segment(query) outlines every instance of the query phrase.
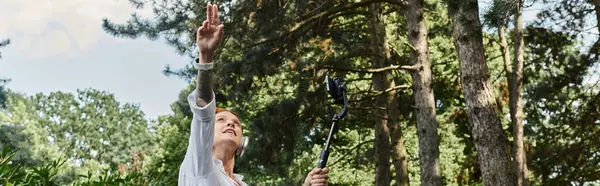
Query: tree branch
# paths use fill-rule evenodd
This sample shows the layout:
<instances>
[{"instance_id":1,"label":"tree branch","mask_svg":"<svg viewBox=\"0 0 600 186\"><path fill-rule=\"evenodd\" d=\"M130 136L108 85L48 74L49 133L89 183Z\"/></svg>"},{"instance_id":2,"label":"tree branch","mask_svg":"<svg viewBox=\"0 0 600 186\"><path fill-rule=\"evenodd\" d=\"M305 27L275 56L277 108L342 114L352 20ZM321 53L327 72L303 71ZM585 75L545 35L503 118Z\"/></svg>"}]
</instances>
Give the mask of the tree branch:
<instances>
[{"instance_id":1,"label":"tree branch","mask_svg":"<svg viewBox=\"0 0 600 186\"><path fill-rule=\"evenodd\" d=\"M377 73L392 70L400 69L404 70L417 71L422 69L422 65L391 65L387 67L378 68L374 69L356 69L350 68L336 67L324 65L316 68L321 69L337 70L349 72L366 73Z\"/></svg>"},{"instance_id":2,"label":"tree branch","mask_svg":"<svg viewBox=\"0 0 600 186\"><path fill-rule=\"evenodd\" d=\"M371 1L366 1L355 3L350 3L337 6L320 13L307 18L300 22L295 24L291 29L284 33L274 37L261 39L260 41L250 46L251 47L266 43L268 42L277 40L285 36L293 33L310 24L311 23L336 14L345 10L357 8L369 5L373 3L388 3L402 6L404 5L403 1L399 0L369 0Z\"/></svg>"},{"instance_id":3,"label":"tree branch","mask_svg":"<svg viewBox=\"0 0 600 186\"><path fill-rule=\"evenodd\" d=\"M374 92L377 94L370 96L364 97L360 99L356 100L349 100L349 102L360 102L370 98L376 97L392 91L400 89L409 88L413 86L411 85L397 85L399 86L391 87L383 91Z\"/></svg>"},{"instance_id":4,"label":"tree branch","mask_svg":"<svg viewBox=\"0 0 600 186\"><path fill-rule=\"evenodd\" d=\"M344 160L345 157L351 153L356 149L361 146L367 143L375 142L374 141L374 139L369 139L371 140L364 141L358 144L353 147L348 151L341 156L343 157L341 157L331 164L327 166L332 167L336 164L340 162L342 161L340 160Z\"/></svg>"}]
</instances>

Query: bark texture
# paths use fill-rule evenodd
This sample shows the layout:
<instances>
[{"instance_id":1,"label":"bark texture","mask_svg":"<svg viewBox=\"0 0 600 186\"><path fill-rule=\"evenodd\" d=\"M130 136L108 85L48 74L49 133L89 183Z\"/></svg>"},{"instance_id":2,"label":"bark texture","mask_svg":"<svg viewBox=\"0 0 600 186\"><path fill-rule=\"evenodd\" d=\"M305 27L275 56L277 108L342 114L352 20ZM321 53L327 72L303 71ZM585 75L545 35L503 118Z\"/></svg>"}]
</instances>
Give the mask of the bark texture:
<instances>
[{"instance_id":1,"label":"bark texture","mask_svg":"<svg viewBox=\"0 0 600 186\"><path fill-rule=\"evenodd\" d=\"M393 91L375 97L374 107L375 127L375 145L376 163L375 186L389 186L391 181L390 164L390 131L388 125L388 119L389 117L388 110L391 99L390 99L393 95ZM390 56L389 48L386 39L386 33L380 4L371 4L370 7L371 16L369 19L369 25L371 37L371 48L376 55L372 57L372 67L375 68L385 67ZM390 87L395 86L390 71L374 72L372 78L373 84L373 89L376 91L383 91Z\"/></svg>"},{"instance_id":2,"label":"bark texture","mask_svg":"<svg viewBox=\"0 0 600 186\"><path fill-rule=\"evenodd\" d=\"M395 177L397 186L409 186L408 164L408 157L402 131L399 120L399 111L394 106L390 106L390 118L396 118L396 120L391 120L389 121L391 133L392 157L392 162L395 168ZM397 102L394 98L391 103L395 103Z\"/></svg>"},{"instance_id":3,"label":"bark texture","mask_svg":"<svg viewBox=\"0 0 600 186\"><path fill-rule=\"evenodd\" d=\"M408 29L408 37L412 48L410 62L415 66L422 67L411 72L413 83L413 93L415 101L417 124L417 130L419 146L419 159L421 174L421 185L436 186L441 186L440 164L439 157L439 139L437 131L438 125L436 119L436 114L433 89L432 88L432 79L431 64L428 57L428 47L427 36L428 32L423 11L424 0L408 0L406 8L404 11L406 17Z\"/></svg>"},{"instance_id":4,"label":"bark texture","mask_svg":"<svg viewBox=\"0 0 600 186\"><path fill-rule=\"evenodd\" d=\"M523 8L522 1L519 2L515 16L514 45L515 43L514 52L514 64L512 67L511 77L509 80L509 104L512 128L513 128L513 145L514 157L515 171L517 175L516 180L517 186L528 186L526 158L523 143L524 143L523 122L524 117L522 100L523 78L524 45L523 34L523 27L522 18Z\"/></svg>"},{"instance_id":5,"label":"bark texture","mask_svg":"<svg viewBox=\"0 0 600 186\"><path fill-rule=\"evenodd\" d=\"M459 0L461 1L448 0L449 13L453 23L453 31L454 43L458 54L460 65L460 82L467 106L469 121L472 126L472 132L482 173L482 178L485 185L490 186L510 186L515 185L515 178L512 170L510 164L508 151L506 147L507 142L506 135L503 130L496 109L496 104L492 91L488 68L485 59L481 24L479 19L478 4L477 0Z\"/></svg>"}]
</instances>

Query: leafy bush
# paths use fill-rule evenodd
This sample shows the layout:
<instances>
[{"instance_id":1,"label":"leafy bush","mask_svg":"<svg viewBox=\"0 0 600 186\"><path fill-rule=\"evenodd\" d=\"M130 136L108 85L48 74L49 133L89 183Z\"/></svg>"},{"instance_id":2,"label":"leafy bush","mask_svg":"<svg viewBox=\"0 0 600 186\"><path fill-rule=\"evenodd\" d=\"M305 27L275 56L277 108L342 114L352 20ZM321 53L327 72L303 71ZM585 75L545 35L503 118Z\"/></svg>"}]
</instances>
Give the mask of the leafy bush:
<instances>
[{"instance_id":1,"label":"leafy bush","mask_svg":"<svg viewBox=\"0 0 600 186\"><path fill-rule=\"evenodd\" d=\"M66 161L62 159L57 160L34 167L32 166L27 166L17 163L13 163L11 160L18 150L9 151L11 150L5 145L0 156L0 185L13 186L29 185L50 186L60 185L57 179L59 176L59 172ZM101 172L102 173L94 175L90 170L87 175L78 175L79 179L70 184L73 186L102 186L109 185L132 186L143 186L166 185L160 180L154 178L160 178L160 176L138 172L128 172L124 169L106 169Z\"/></svg>"}]
</instances>

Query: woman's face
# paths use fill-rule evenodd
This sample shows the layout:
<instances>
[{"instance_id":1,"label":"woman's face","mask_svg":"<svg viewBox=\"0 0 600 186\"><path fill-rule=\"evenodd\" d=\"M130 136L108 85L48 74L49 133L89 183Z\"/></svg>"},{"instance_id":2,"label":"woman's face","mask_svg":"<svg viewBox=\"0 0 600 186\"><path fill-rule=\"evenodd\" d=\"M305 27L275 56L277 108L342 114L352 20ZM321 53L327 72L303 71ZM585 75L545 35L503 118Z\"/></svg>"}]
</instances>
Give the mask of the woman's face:
<instances>
[{"instance_id":1,"label":"woman's face","mask_svg":"<svg viewBox=\"0 0 600 186\"><path fill-rule=\"evenodd\" d=\"M227 145L227 146L231 145L237 149L240 145L242 137L242 127L238 117L232 113L228 111L223 111L216 114L215 121L215 127L214 144L217 145Z\"/></svg>"}]
</instances>

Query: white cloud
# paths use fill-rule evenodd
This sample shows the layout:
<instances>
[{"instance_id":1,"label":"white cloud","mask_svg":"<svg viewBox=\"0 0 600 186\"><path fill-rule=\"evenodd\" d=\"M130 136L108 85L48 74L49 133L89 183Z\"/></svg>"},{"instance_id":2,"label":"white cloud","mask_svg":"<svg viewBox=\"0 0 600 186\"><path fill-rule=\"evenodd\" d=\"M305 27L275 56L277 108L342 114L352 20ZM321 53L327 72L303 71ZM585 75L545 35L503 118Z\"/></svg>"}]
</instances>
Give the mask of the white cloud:
<instances>
[{"instance_id":1,"label":"white cloud","mask_svg":"<svg viewBox=\"0 0 600 186\"><path fill-rule=\"evenodd\" d=\"M100 40L113 37L107 35L101 27L102 21L105 17L117 23L123 23L129 19L131 13L136 12L145 17L151 15L151 11L145 10L142 12L133 8L127 0L2 0L0 3L0 39L7 38L11 39L11 47L21 56L25 56L30 59L38 59L58 55L72 55L78 52L84 52Z\"/></svg>"}]
</instances>

